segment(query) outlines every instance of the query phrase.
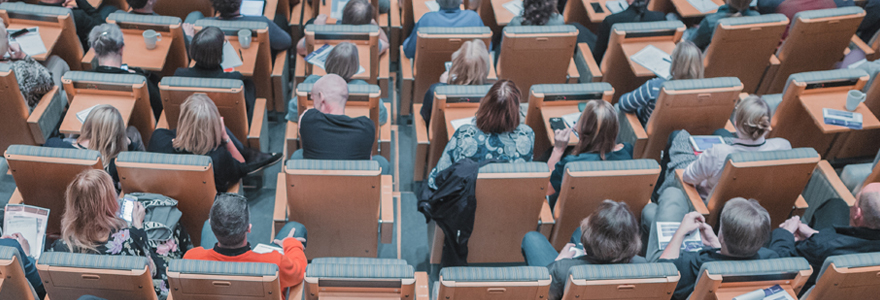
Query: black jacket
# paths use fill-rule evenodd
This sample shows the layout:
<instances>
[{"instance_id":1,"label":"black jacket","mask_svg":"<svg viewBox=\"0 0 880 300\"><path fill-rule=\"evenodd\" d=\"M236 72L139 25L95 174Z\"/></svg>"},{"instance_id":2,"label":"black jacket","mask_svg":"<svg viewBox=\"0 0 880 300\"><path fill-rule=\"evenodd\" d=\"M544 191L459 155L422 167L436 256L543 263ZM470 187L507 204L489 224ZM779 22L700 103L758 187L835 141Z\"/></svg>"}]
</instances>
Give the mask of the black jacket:
<instances>
[{"instance_id":1,"label":"black jacket","mask_svg":"<svg viewBox=\"0 0 880 300\"><path fill-rule=\"evenodd\" d=\"M646 8L642 8L641 14L635 5L631 5L625 10L618 13L609 15L605 17L599 28L597 37L596 46L592 49L594 58L597 64L600 64L608 46L612 26L617 23L638 22L642 22L661 21L665 20L665 14L661 12L657 12L651 11Z\"/></svg>"},{"instance_id":2,"label":"black jacket","mask_svg":"<svg viewBox=\"0 0 880 300\"><path fill-rule=\"evenodd\" d=\"M441 266L467 266L467 256L468 252L467 243L473 230L476 207L475 191L477 178L480 167L489 163L495 162L495 160L487 160L478 163L470 159L462 159L438 174L434 181L438 190L432 190L425 182L419 196L418 210L424 214L427 220L434 220L443 231L445 235Z\"/></svg>"},{"instance_id":3,"label":"black jacket","mask_svg":"<svg viewBox=\"0 0 880 300\"><path fill-rule=\"evenodd\" d=\"M245 78L241 73L236 71L230 72L224 72L220 66L209 68L203 67L197 64L193 67L189 68L179 68L175 71L174 76L187 77L209 78L232 79L242 80L244 85L246 109L249 125L253 115L255 100L255 87L253 81L249 78Z\"/></svg>"},{"instance_id":4,"label":"black jacket","mask_svg":"<svg viewBox=\"0 0 880 300\"><path fill-rule=\"evenodd\" d=\"M91 30L96 26L105 23L98 10L94 7L86 0L76 0L77 8L71 10L77 34L82 44L84 51L88 51L90 48L88 41L88 36ZM37 4L48 6L63 6L63 2L56 4L50 4L41 2Z\"/></svg>"},{"instance_id":5,"label":"black jacket","mask_svg":"<svg viewBox=\"0 0 880 300\"><path fill-rule=\"evenodd\" d=\"M105 66L95 66L93 72L101 73L111 73L132 74L143 75L146 79L146 85L149 91L151 107L153 111L155 119L158 120L161 115L163 107L160 92L158 85L159 81L161 80L159 76L151 72L145 71L139 68L129 67L128 70L120 68Z\"/></svg>"}]
</instances>

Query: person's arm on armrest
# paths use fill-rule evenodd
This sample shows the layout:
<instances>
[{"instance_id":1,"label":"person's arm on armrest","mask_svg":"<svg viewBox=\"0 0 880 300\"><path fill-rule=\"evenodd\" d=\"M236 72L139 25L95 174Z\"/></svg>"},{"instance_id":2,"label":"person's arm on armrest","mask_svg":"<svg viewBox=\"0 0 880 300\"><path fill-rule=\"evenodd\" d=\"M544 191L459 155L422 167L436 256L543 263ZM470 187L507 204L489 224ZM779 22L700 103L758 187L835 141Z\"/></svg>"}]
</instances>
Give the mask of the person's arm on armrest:
<instances>
[{"instance_id":1,"label":"person's arm on armrest","mask_svg":"<svg viewBox=\"0 0 880 300\"><path fill-rule=\"evenodd\" d=\"M620 111L631 113L636 112L637 109L643 107L648 106L650 101L654 99L653 92L652 81L648 81L642 85L637 89L625 94L620 97L619 107Z\"/></svg>"},{"instance_id":2,"label":"person's arm on armrest","mask_svg":"<svg viewBox=\"0 0 880 300\"><path fill-rule=\"evenodd\" d=\"M691 212L686 214L678 228L662 253L659 259L670 259L670 260L678 258L680 254L680 249L685 237L692 232L701 228L705 222L704 216L697 212Z\"/></svg>"},{"instance_id":3,"label":"person's arm on armrest","mask_svg":"<svg viewBox=\"0 0 880 300\"><path fill-rule=\"evenodd\" d=\"M715 171L712 162L712 158L714 153L713 148L709 148L697 157L697 159L689 164L683 173L682 180L689 184L696 185L709 178L713 175Z\"/></svg>"},{"instance_id":4,"label":"person's arm on armrest","mask_svg":"<svg viewBox=\"0 0 880 300\"><path fill-rule=\"evenodd\" d=\"M222 130L223 134L221 138L224 145L227 150L232 156L235 160L241 163L245 163L245 160L240 152L231 141L226 129L225 124L221 116L221 123L223 126L224 130Z\"/></svg>"},{"instance_id":5,"label":"person's arm on armrest","mask_svg":"<svg viewBox=\"0 0 880 300\"><path fill-rule=\"evenodd\" d=\"M557 163L561 160L568 145L569 139L572 129L570 128L559 130L554 130L554 147L552 151L551 155L547 162L550 172L555 172L556 167ZM556 193L556 188L551 184L553 183L548 183L547 195L552 195Z\"/></svg>"},{"instance_id":6,"label":"person's arm on armrest","mask_svg":"<svg viewBox=\"0 0 880 300\"><path fill-rule=\"evenodd\" d=\"M282 29L276 24L267 18L263 17L268 25L269 26L270 46L272 50L280 51L290 49L292 42L290 34Z\"/></svg>"},{"instance_id":7,"label":"person's arm on armrest","mask_svg":"<svg viewBox=\"0 0 880 300\"><path fill-rule=\"evenodd\" d=\"M304 253L303 238L296 238L289 236L282 241L274 240L275 245L276 244L282 245L284 255L282 256L282 260L279 271L279 275L286 278L288 277L292 278L291 282L302 282L304 278L304 274L307 266L307 259Z\"/></svg>"}]
</instances>

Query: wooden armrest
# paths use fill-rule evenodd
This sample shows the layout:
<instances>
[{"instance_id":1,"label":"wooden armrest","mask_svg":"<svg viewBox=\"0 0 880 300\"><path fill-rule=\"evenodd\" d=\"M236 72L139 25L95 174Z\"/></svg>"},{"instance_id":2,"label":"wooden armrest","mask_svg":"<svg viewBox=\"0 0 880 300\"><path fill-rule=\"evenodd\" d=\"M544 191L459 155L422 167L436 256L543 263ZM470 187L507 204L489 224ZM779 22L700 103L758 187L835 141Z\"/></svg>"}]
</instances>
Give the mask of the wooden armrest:
<instances>
[{"instance_id":1,"label":"wooden armrest","mask_svg":"<svg viewBox=\"0 0 880 300\"><path fill-rule=\"evenodd\" d=\"M280 112L286 111L288 101L290 97L289 86L290 81L289 74L289 64L288 51L281 51L276 56L271 76L273 85L273 105L267 109Z\"/></svg>"},{"instance_id":2,"label":"wooden armrest","mask_svg":"<svg viewBox=\"0 0 880 300\"><path fill-rule=\"evenodd\" d=\"M632 131L632 135L635 137L635 141L625 141L633 144L634 149L633 150L634 157L643 157L645 149L647 142L648 136L645 130L641 124L637 116L633 113L624 113L624 121L628 124L621 127L628 128Z\"/></svg>"},{"instance_id":3,"label":"wooden armrest","mask_svg":"<svg viewBox=\"0 0 880 300\"><path fill-rule=\"evenodd\" d=\"M837 174L834 169L827 160L821 160L814 171L818 171L823 173L828 182L835 191L849 206L853 206L855 202L855 198L850 191L841 180Z\"/></svg>"},{"instance_id":4,"label":"wooden armrest","mask_svg":"<svg viewBox=\"0 0 880 300\"><path fill-rule=\"evenodd\" d=\"M421 117L420 112L424 104L418 103L413 104L414 114L413 119L414 127L416 131L417 140L417 144L429 144L430 142L427 127L428 129L428 125L425 120Z\"/></svg>"},{"instance_id":5,"label":"wooden armrest","mask_svg":"<svg viewBox=\"0 0 880 300\"><path fill-rule=\"evenodd\" d=\"M809 207L808 204L802 195L799 195L795 202L795 204L794 206L796 210L804 210Z\"/></svg>"},{"instance_id":6,"label":"wooden armrest","mask_svg":"<svg viewBox=\"0 0 880 300\"><path fill-rule=\"evenodd\" d=\"M751 95L748 93L743 92L738 95L738 100L740 101L744 100Z\"/></svg>"},{"instance_id":7,"label":"wooden armrest","mask_svg":"<svg viewBox=\"0 0 880 300\"><path fill-rule=\"evenodd\" d=\"M294 73L297 78L303 78L306 76L305 67L306 62L305 62L304 58L300 55L296 55L295 66Z\"/></svg>"},{"instance_id":8,"label":"wooden armrest","mask_svg":"<svg viewBox=\"0 0 880 300\"><path fill-rule=\"evenodd\" d=\"M382 189L380 211L380 226L381 242L384 244L388 244L392 243L394 222L394 214L393 180L391 175L381 175L382 184L381 189Z\"/></svg>"},{"instance_id":9,"label":"wooden armrest","mask_svg":"<svg viewBox=\"0 0 880 300\"><path fill-rule=\"evenodd\" d=\"M20 192L19 188L16 187L13 193L9 199L8 202L8 204L22 204L23 202L23 198Z\"/></svg>"},{"instance_id":10,"label":"wooden armrest","mask_svg":"<svg viewBox=\"0 0 880 300\"><path fill-rule=\"evenodd\" d=\"M282 75L285 70L284 66L287 62L288 58L288 51L286 50L280 52L276 54L275 61L272 72L272 76L282 76Z\"/></svg>"},{"instance_id":11,"label":"wooden armrest","mask_svg":"<svg viewBox=\"0 0 880 300\"><path fill-rule=\"evenodd\" d=\"M586 43L578 43L577 47L579 51L576 52L576 55L580 54L585 61L593 82L601 82L603 77L601 70L592 55L592 51Z\"/></svg>"},{"instance_id":12,"label":"wooden armrest","mask_svg":"<svg viewBox=\"0 0 880 300\"><path fill-rule=\"evenodd\" d=\"M284 150L285 160L290 158L290 157L294 151L298 150L298 124L294 122L288 121L287 120L287 124L285 134L285 139Z\"/></svg>"},{"instance_id":13,"label":"wooden armrest","mask_svg":"<svg viewBox=\"0 0 880 300\"><path fill-rule=\"evenodd\" d=\"M260 137L261 137L263 128L266 124L266 110L267 100L264 98L257 98L255 102L253 115L250 128L248 135L248 147L254 149L261 149L260 144Z\"/></svg>"},{"instance_id":14,"label":"wooden armrest","mask_svg":"<svg viewBox=\"0 0 880 300\"><path fill-rule=\"evenodd\" d=\"M167 120L166 112L163 110L157 123L156 128L157 129L170 129Z\"/></svg>"},{"instance_id":15,"label":"wooden armrest","mask_svg":"<svg viewBox=\"0 0 880 300\"><path fill-rule=\"evenodd\" d=\"M494 63L490 63L489 74L488 72L487 79L489 82L493 82L497 81L498 77L496 68L495 67ZM495 60L495 52L490 52L490 62L494 62Z\"/></svg>"},{"instance_id":16,"label":"wooden armrest","mask_svg":"<svg viewBox=\"0 0 880 300\"><path fill-rule=\"evenodd\" d=\"M570 61L567 72L568 76L568 83L578 83L580 76L580 74L575 63L574 58L571 58Z\"/></svg>"},{"instance_id":17,"label":"wooden armrest","mask_svg":"<svg viewBox=\"0 0 880 300\"><path fill-rule=\"evenodd\" d=\"M542 205L539 217L539 232L543 234L549 240L550 235L555 224L556 223L552 212L548 202L544 199L541 199Z\"/></svg>"},{"instance_id":18,"label":"wooden armrest","mask_svg":"<svg viewBox=\"0 0 880 300\"><path fill-rule=\"evenodd\" d=\"M683 169L679 169L675 171L676 176L676 180L680 182L684 193L690 202L695 211L696 211L703 215L704 217L709 215L708 209L697 191L695 187L683 181L682 179L684 170Z\"/></svg>"},{"instance_id":19,"label":"wooden armrest","mask_svg":"<svg viewBox=\"0 0 880 300\"><path fill-rule=\"evenodd\" d=\"M416 286L416 295L415 300L430 300L429 277L427 272L415 272Z\"/></svg>"},{"instance_id":20,"label":"wooden armrest","mask_svg":"<svg viewBox=\"0 0 880 300\"><path fill-rule=\"evenodd\" d=\"M273 220L276 222L286 222L287 216L286 217L287 201L286 176L285 172L280 172L277 177L276 192L275 202L273 212Z\"/></svg>"},{"instance_id":21,"label":"wooden armrest","mask_svg":"<svg viewBox=\"0 0 880 300\"><path fill-rule=\"evenodd\" d=\"M303 296L304 289L305 283L301 283L295 286L294 286L289 289L288 296L287 300L301 300ZM285 1L287 0L283 0L281 1Z\"/></svg>"},{"instance_id":22,"label":"wooden armrest","mask_svg":"<svg viewBox=\"0 0 880 300\"><path fill-rule=\"evenodd\" d=\"M47 136L44 136L44 131L40 124L40 120L44 117L44 113L49 109L51 105L63 105L53 103L53 101L61 101L60 95L58 94L60 91L58 86L54 86L51 90L42 97L40 101L28 117L27 120L28 125L35 142L40 145L45 144ZM62 121L63 115L59 114L57 122L53 122L53 128L46 128L51 130Z\"/></svg>"},{"instance_id":23,"label":"wooden armrest","mask_svg":"<svg viewBox=\"0 0 880 300\"><path fill-rule=\"evenodd\" d=\"M269 21L274 20L279 1L287 1L285 0L267 0L266 2L265 0L264 17L266 17Z\"/></svg>"},{"instance_id":24,"label":"wooden armrest","mask_svg":"<svg viewBox=\"0 0 880 300\"><path fill-rule=\"evenodd\" d=\"M874 55L875 51L868 45L863 41L856 35L851 36L851 43L864 52L866 57L871 57Z\"/></svg>"},{"instance_id":25,"label":"wooden armrest","mask_svg":"<svg viewBox=\"0 0 880 300\"><path fill-rule=\"evenodd\" d=\"M404 55L401 55L400 60L400 64L402 76L402 80L414 80L414 70L415 66L413 64L413 60L409 58ZM403 53L403 46L400 46L400 52Z\"/></svg>"},{"instance_id":26,"label":"wooden armrest","mask_svg":"<svg viewBox=\"0 0 880 300\"><path fill-rule=\"evenodd\" d=\"M769 60L769 64L765 70L764 75L762 79L759 87L755 94L761 95L766 94L770 92L769 90L775 79L777 72L780 67L781 63L777 56L774 53Z\"/></svg>"}]
</instances>

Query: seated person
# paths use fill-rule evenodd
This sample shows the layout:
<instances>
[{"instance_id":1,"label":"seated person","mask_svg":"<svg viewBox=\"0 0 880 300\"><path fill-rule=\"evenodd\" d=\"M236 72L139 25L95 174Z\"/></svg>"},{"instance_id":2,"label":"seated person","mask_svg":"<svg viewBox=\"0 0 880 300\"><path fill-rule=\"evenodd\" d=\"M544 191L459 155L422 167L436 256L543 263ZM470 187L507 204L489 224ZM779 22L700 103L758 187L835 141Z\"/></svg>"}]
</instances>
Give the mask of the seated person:
<instances>
[{"instance_id":1,"label":"seated person","mask_svg":"<svg viewBox=\"0 0 880 300\"><path fill-rule=\"evenodd\" d=\"M633 151L633 146L629 144L616 144L619 127L617 114L612 105L606 101L599 100L597 101L588 101L579 119L575 125L577 129L569 128L555 131L554 145L552 153L548 161L548 167L552 173L550 178L547 193L551 210L555 208L562 182L566 163L580 161L625 160L632 159ZM576 130L579 137L577 145L565 156L572 130Z\"/></svg>"},{"instance_id":2,"label":"seated person","mask_svg":"<svg viewBox=\"0 0 880 300\"><path fill-rule=\"evenodd\" d=\"M120 209L117 194L110 176L103 170L90 169L79 173L69 185L65 194L65 209L61 222L61 238L53 243L50 251L110 255L122 255L148 257L150 265L149 269L153 276L155 290L160 299L165 299L168 295L166 270L169 259L179 259L181 256L171 257L158 255L148 242L148 237L144 227L145 209L142 203L136 202L132 214L132 221L130 225L116 214ZM175 253L182 255L187 249L181 249Z\"/></svg>"},{"instance_id":3,"label":"seated person","mask_svg":"<svg viewBox=\"0 0 880 300\"><path fill-rule=\"evenodd\" d=\"M428 186L434 190L439 189L434 181L438 174L458 161L464 159L470 159L476 162L481 162L487 159L495 159L510 162L528 162L533 160L534 132L530 127L521 122L520 111L520 102L521 92L511 80L498 80L481 100L475 116L475 122L463 125L457 129L446 145L437 164L430 173L428 179Z\"/></svg>"},{"instance_id":4,"label":"seated person","mask_svg":"<svg viewBox=\"0 0 880 300\"><path fill-rule=\"evenodd\" d=\"M639 225L626 203L609 200L604 200L595 211L582 221L579 227L572 236L572 242L565 245L561 252L557 253L553 247L542 234L534 231L527 233L523 239L522 250L526 263L530 266L546 266L549 270L552 280L549 293L549 299L557 300L562 298L571 267L580 265L597 264L647 263L644 257L636 256L641 248L641 242L639 238ZM584 254L580 256L575 256L575 249L580 247Z\"/></svg>"},{"instance_id":5,"label":"seated person","mask_svg":"<svg viewBox=\"0 0 880 300\"><path fill-rule=\"evenodd\" d=\"M155 4L158 0L126 0L131 9L129 13L133 14L146 15L154 15L158 16L158 14L154 12L153 8Z\"/></svg>"},{"instance_id":6,"label":"seated person","mask_svg":"<svg viewBox=\"0 0 880 300\"><path fill-rule=\"evenodd\" d=\"M291 159L353 160L375 160L379 162L383 174L391 174L388 162L384 157L378 155L372 156L373 146L376 140L376 129L373 121L365 116L353 118L345 115L345 108L348 97L348 89L345 80L337 74L328 74L320 78L314 85L311 91L311 96L314 102L314 108L304 111L298 122L302 148L293 153Z\"/></svg>"},{"instance_id":7,"label":"seated person","mask_svg":"<svg viewBox=\"0 0 880 300\"><path fill-rule=\"evenodd\" d=\"M659 96L662 85L668 79L660 77L657 77L648 81L635 90L621 96L619 102L618 107L620 111L630 113L636 113L642 126L644 127L655 107L656 101ZM673 80L692 79L702 79L704 76L704 72L702 52L691 41L681 41L676 46L671 56L671 61L670 72Z\"/></svg>"},{"instance_id":8,"label":"seated person","mask_svg":"<svg viewBox=\"0 0 880 300\"><path fill-rule=\"evenodd\" d=\"M280 232L273 243L283 248L283 254L273 251L261 254L252 251L247 235L251 232L247 199L242 195L227 193L221 193L216 196L209 214L209 220L205 222L202 232L202 247L193 248L184 255L184 259L232 262L249 262L270 263L278 265L280 286L283 290L302 283L306 269L307 261L304 251L306 239L306 230L303 225L295 222L289 222Z\"/></svg>"},{"instance_id":9,"label":"seated person","mask_svg":"<svg viewBox=\"0 0 880 300\"><path fill-rule=\"evenodd\" d=\"M18 252L21 260L20 261L25 276L37 294L38 298L36 299L44 299L46 292L36 267L36 259L30 255L30 250L28 241L19 233L10 233L12 234L0 236L0 246L10 247L15 248Z\"/></svg>"},{"instance_id":10,"label":"seated person","mask_svg":"<svg viewBox=\"0 0 880 300\"><path fill-rule=\"evenodd\" d=\"M122 63L124 47L124 41L122 32L116 24L106 23L95 27L89 35L89 41L95 52L95 56L97 63L92 72L105 73L135 74L146 77L146 84L149 91L151 106L156 120L159 120L163 108L160 91L158 87L159 77L138 68L130 67Z\"/></svg>"},{"instance_id":11,"label":"seated person","mask_svg":"<svg viewBox=\"0 0 880 300\"><path fill-rule=\"evenodd\" d=\"M337 24L346 25L366 25L370 24L379 25L374 18L373 5L367 0L350 0L343 9L342 17ZM389 39L383 30L379 30L379 47L380 55L386 52L390 46ZM296 44L297 53L302 56L308 55L306 44L306 38L302 37ZM327 25L327 16L321 13L316 19L307 21L306 24Z\"/></svg>"},{"instance_id":12,"label":"seated person","mask_svg":"<svg viewBox=\"0 0 880 300\"><path fill-rule=\"evenodd\" d=\"M650 238L648 242L646 256L650 262L659 257L658 262L672 262L680 272L680 278L676 286L672 299L679 300L687 299L693 291L702 266L705 262L765 259L779 257L776 252L762 247L770 237L770 218L768 213L755 199L734 198L725 203L719 221L719 234L716 236L711 226L705 223L703 216L697 212L684 213L689 209L682 191L676 188L669 188L663 191L659 204L649 203L642 212L642 226L650 225ZM668 221L681 220L680 225L665 249L659 249L655 222ZM696 252L682 252L681 247L685 236L699 229L704 248ZM649 212L656 212L655 216L650 216Z\"/></svg>"},{"instance_id":13,"label":"seated person","mask_svg":"<svg viewBox=\"0 0 880 300\"><path fill-rule=\"evenodd\" d=\"M727 18L745 16L758 16L759 13L749 8L751 0L726 0L726 4L719 7L715 13L706 16L701 22L696 32L690 39L695 45L701 49L705 50L711 41L718 22L723 18Z\"/></svg>"},{"instance_id":14,"label":"seated person","mask_svg":"<svg viewBox=\"0 0 880 300\"><path fill-rule=\"evenodd\" d=\"M43 96L50 91L55 85L52 75L48 69L22 51L18 43L9 43L7 30L2 18L0 18L0 63L6 63L11 64L14 73L21 93L31 113Z\"/></svg>"},{"instance_id":15,"label":"seated person","mask_svg":"<svg viewBox=\"0 0 880 300\"><path fill-rule=\"evenodd\" d=\"M452 54L451 65L448 71L442 74L438 83L432 84L429 89L425 93L420 114L428 125L430 123L431 116L433 109L434 91L438 86L451 85L484 85L488 76L490 65L492 62L487 48L485 44L482 40L476 39L469 41L465 41L459 49Z\"/></svg>"},{"instance_id":16,"label":"seated person","mask_svg":"<svg viewBox=\"0 0 880 300\"><path fill-rule=\"evenodd\" d=\"M564 18L557 10L557 0L524 0L522 4L523 8L521 15L513 17L507 26L521 26L525 25L538 26L548 25L546 26L565 25L566 23ZM570 22L569 25L575 26L578 30L578 34L577 43L587 43L589 47L594 47L597 37L591 31L581 24L576 22ZM500 47L500 43L497 43L496 50Z\"/></svg>"},{"instance_id":17,"label":"seated person","mask_svg":"<svg viewBox=\"0 0 880 300\"><path fill-rule=\"evenodd\" d=\"M207 19L220 20L247 21L267 23L271 50L274 53L286 50L290 48L292 44L290 34L275 23L264 16L245 16L240 13L240 9L242 0L211 0L212 5L218 16ZM185 34L188 40L194 36L194 26L195 22L206 17L199 11L194 11L188 14L182 26Z\"/></svg>"},{"instance_id":18,"label":"seated person","mask_svg":"<svg viewBox=\"0 0 880 300\"><path fill-rule=\"evenodd\" d=\"M324 68L325 73L330 74L336 74L343 78L349 84L357 84L367 85L370 84L361 79L352 79L353 76L357 74L361 67L359 60L358 49L354 44L347 42L343 42L336 45L328 54L325 61ZM286 119L293 122L298 122L298 102L296 96L289 102L288 113ZM379 124L384 125L387 121L387 110L381 97L379 100ZM301 83L315 83L322 76L311 74Z\"/></svg>"},{"instance_id":19,"label":"seated person","mask_svg":"<svg viewBox=\"0 0 880 300\"><path fill-rule=\"evenodd\" d=\"M115 159L121 151L144 151L145 149L140 133L133 126L125 127L122 116L116 108L107 104L101 104L92 109L83 123L80 136L75 139L61 139L57 137L49 138L43 146L48 147L82 149L88 149L100 152L104 170L108 172L112 178L117 191L121 190L118 173L116 168Z\"/></svg>"},{"instance_id":20,"label":"seated person","mask_svg":"<svg viewBox=\"0 0 880 300\"><path fill-rule=\"evenodd\" d=\"M425 13L414 26L410 34L403 43L403 50L406 57L412 59L414 58L417 47L418 27L479 27L484 26L481 17L475 11L469 10L462 10L460 7L463 1L459 0L440 0L436 2L441 7L439 11Z\"/></svg>"},{"instance_id":21,"label":"seated person","mask_svg":"<svg viewBox=\"0 0 880 300\"><path fill-rule=\"evenodd\" d=\"M187 98L180 108L180 113L176 129L156 129L150 140L148 151L153 152L173 154L187 154L206 155L211 157L214 175L215 185L218 192L224 192L237 183L244 177L258 172L267 166L277 163L281 160L282 155L265 153L245 147L225 126L217 108L212 100L206 94L196 93Z\"/></svg>"},{"instance_id":22,"label":"seated person","mask_svg":"<svg viewBox=\"0 0 880 300\"><path fill-rule=\"evenodd\" d=\"M114 6L110 5L105 6L99 10L94 7L86 0L41 0L36 4L41 5L63 7L70 8L77 34L82 44L83 50L87 52L90 46L90 33L94 27L104 23L108 15L117 10Z\"/></svg>"},{"instance_id":23,"label":"seated person","mask_svg":"<svg viewBox=\"0 0 880 300\"><path fill-rule=\"evenodd\" d=\"M880 0L868 0L863 8L865 9L866 14L857 30L857 34L865 43L869 43L871 39L880 29Z\"/></svg>"},{"instance_id":24,"label":"seated person","mask_svg":"<svg viewBox=\"0 0 880 300\"><path fill-rule=\"evenodd\" d=\"M662 12L649 11L647 8L649 0L626 0L629 4L628 8L624 11L606 16L599 27L597 35L596 46L591 50L596 63L601 64L602 60L607 49L611 31L614 24L620 23L665 21L665 14Z\"/></svg>"},{"instance_id":25,"label":"seated person","mask_svg":"<svg viewBox=\"0 0 880 300\"><path fill-rule=\"evenodd\" d=\"M809 225L802 223L799 217L795 216L785 222L772 232L771 242L769 248L775 251L782 257L797 256L804 257L811 265L814 271L801 291L807 291L813 286L826 259L830 256L880 251L880 183L871 183L866 186L858 196L854 205L850 208L846 202L838 198L828 200L817 208Z\"/></svg>"},{"instance_id":26,"label":"seated person","mask_svg":"<svg viewBox=\"0 0 880 300\"><path fill-rule=\"evenodd\" d=\"M222 30L216 27L205 27L193 37L189 49L190 58L196 63L193 67L185 68L179 68L175 71L174 76L189 77L211 78L234 79L240 80L244 83L246 111L249 123L252 119L256 96L254 83L251 79L244 76L239 71L226 72L222 69L221 64L223 60L223 49L226 39Z\"/></svg>"}]
</instances>

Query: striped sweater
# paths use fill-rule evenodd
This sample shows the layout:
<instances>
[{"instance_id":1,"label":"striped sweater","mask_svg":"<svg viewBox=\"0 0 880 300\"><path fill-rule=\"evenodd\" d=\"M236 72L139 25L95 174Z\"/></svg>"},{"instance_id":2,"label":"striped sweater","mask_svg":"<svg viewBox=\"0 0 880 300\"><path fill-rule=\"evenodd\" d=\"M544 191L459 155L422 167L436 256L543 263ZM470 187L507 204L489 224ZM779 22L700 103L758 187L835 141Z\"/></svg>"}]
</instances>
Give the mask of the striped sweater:
<instances>
[{"instance_id":1,"label":"striped sweater","mask_svg":"<svg viewBox=\"0 0 880 300\"><path fill-rule=\"evenodd\" d=\"M637 89L621 96L619 100L619 109L624 112L631 113L636 113L643 127L647 122L655 107L656 100L660 93L660 88L666 79L658 77L648 81Z\"/></svg>"}]
</instances>

